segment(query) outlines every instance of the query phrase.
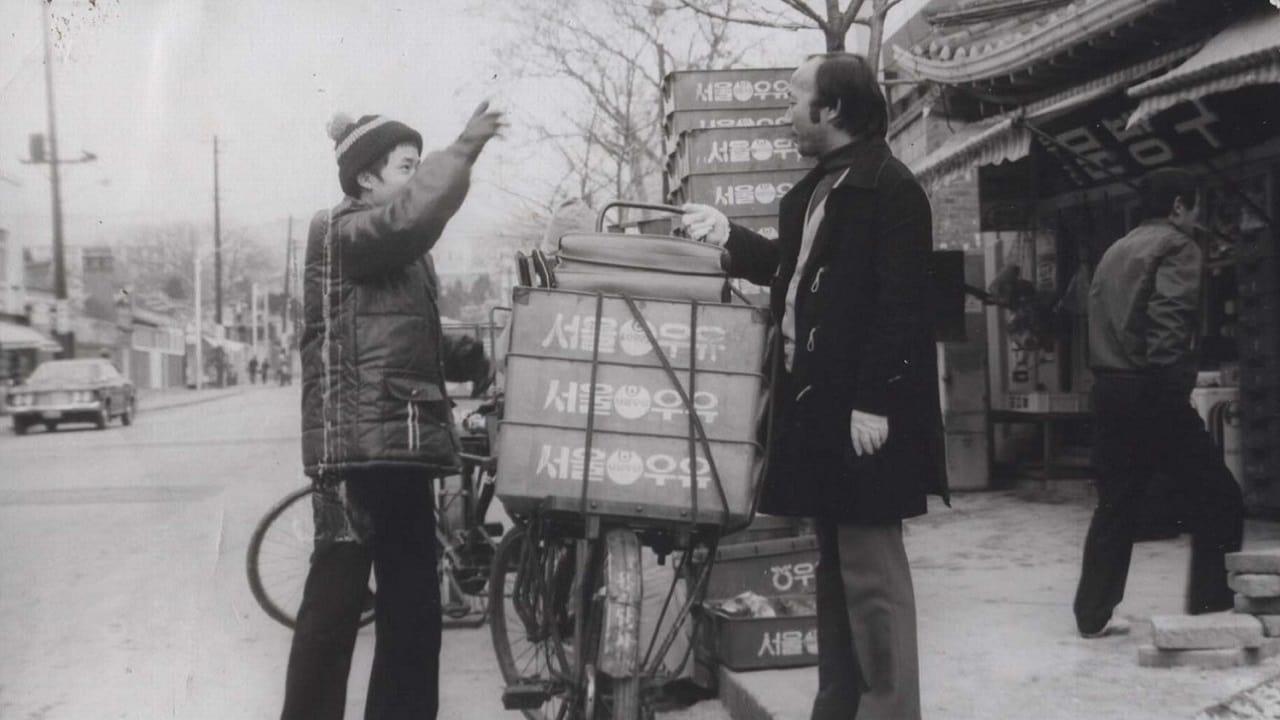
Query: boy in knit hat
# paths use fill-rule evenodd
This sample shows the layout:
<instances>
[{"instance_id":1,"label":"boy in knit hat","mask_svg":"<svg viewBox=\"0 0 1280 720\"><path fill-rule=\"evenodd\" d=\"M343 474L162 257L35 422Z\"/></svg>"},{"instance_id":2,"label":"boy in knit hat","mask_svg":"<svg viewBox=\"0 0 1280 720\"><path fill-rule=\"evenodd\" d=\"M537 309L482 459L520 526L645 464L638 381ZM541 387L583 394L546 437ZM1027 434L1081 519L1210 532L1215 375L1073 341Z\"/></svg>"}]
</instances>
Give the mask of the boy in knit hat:
<instances>
[{"instance_id":1,"label":"boy in knit hat","mask_svg":"<svg viewBox=\"0 0 1280 720\"><path fill-rule=\"evenodd\" d=\"M356 121L338 115L330 125L344 198L335 208L317 213L310 226L305 257L302 412L304 470L315 484L315 546L289 658L283 718L341 719L352 653L371 568L376 576L376 648L366 704L365 718L436 718L441 622L433 507L433 478L457 471L459 445L444 384L437 279L429 253L467 194L472 164L502 125L501 115L482 103L453 145L419 159L423 138L412 128L383 116L367 115Z\"/></svg>"}]
</instances>

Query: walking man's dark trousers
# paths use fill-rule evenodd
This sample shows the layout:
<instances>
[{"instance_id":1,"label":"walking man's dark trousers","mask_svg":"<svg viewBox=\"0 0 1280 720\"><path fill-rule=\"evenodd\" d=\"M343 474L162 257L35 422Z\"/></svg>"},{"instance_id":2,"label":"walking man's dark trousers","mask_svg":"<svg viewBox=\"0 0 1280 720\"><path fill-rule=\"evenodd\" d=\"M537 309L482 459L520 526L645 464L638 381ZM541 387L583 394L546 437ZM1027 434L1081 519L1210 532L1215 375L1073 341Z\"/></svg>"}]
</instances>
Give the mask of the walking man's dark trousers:
<instances>
[{"instance_id":1,"label":"walking man's dark trousers","mask_svg":"<svg viewBox=\"0 0 1280 720\"><path fill-rule=\"evenodd\" d=\"M1081 632L1100 632L1123 597L1139 512L1148 482L1170 482L1186 502L1186 521L1192 531L1192 548L1185 609L1191 614L1231 609L1233 602L1224 561L1225 553L1238 551L1242 543L1243 504L1240 490L1194 408L1190 405L1187 388L1172 387L1151 374L1098 372L1093 392L1096 428L1094 456L1099 502L1087 534L1082 572L1073 608Z\"/></svg>"},{"instance_id":2,"label":"walking man's dark trousers","mask_svg":"<svg viewBox=\"0 0 1280 720\"><path fill-rule=\"evenodd\" d=\"M421 468L402 470L349 471L346 483L351 514L366 540L360 543L344 531L341 506L323 505L316 511L318 538L299 613L288 665L283 720L341 720L345 709L347 680L361 612L365 602L371 565L377 584L375 607L376 648L366 701L365 720L435 719L438 707L438 677L442 626L439 588L434 570L437 561L432 486Z\"/></svg>"}]
</instances>

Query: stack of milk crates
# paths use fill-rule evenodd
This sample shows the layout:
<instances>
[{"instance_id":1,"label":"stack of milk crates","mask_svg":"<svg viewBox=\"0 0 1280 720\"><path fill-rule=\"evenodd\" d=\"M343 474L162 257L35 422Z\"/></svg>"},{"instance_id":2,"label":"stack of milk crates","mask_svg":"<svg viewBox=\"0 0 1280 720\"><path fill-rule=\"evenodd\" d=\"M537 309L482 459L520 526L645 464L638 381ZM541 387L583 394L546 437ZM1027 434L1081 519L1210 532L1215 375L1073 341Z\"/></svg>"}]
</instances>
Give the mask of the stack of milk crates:
<instances>
[{"instance_id":1,"label":"stack of milk crates","mask_svg":"<svg viewBox=\"0 0 1280 720\"><path fill-rule=\"evenodd\" d=\"M513 296L504 419L500 429L498 494L509 513L559 513L571 518L592 515L629 526L736 526L748 521L763 457L756 431L765 406L765 383L762 371L768 322L762 309L753 306L652 299L628 301L622 297L558 289L516 287ZM689 400L706 434L691 441L691 418L676 381L693 392Z\"/></svg>"},{"instance_id":2,"label":"stack of milk crates","mask_svg":"<svg viewBox=\"0 0 1280 720\"><path fill-rule=\"evenodd\" d=\"M800 155L787 120L789 80L794 68L746 68L742 69L676 71L664 78L663 93L665 146L668 152L665 170L668 203L678 205L689 202L715 206L737 224L776 239L779 200L814 164ZM736 287L753 302L767 303L766 290L742 281Z\"/></svg>"}]
</instances>

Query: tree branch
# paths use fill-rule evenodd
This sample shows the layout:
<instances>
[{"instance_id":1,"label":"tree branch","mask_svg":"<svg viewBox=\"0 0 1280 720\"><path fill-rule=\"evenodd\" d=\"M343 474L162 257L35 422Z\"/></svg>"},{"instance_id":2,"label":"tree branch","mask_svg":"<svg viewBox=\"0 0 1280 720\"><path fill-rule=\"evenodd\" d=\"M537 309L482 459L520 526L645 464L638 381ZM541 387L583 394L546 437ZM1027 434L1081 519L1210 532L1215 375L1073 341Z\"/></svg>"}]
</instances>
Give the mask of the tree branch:
<instances>
[{"instance_id":1,"label":"tree branch","mask_svg":"<svg viewBox=\"0 0 1280 720\"><path fill-rule=\"evenodd\" d=\"M744 16L732 16L716 12L696 4L691 0L677 0L683 7L701 15L724 22L767 28L788 30L792 31L814 29L814 26L753 18ZM789 0L780 0L785 3Z\"/></svg>"}]
</instances>

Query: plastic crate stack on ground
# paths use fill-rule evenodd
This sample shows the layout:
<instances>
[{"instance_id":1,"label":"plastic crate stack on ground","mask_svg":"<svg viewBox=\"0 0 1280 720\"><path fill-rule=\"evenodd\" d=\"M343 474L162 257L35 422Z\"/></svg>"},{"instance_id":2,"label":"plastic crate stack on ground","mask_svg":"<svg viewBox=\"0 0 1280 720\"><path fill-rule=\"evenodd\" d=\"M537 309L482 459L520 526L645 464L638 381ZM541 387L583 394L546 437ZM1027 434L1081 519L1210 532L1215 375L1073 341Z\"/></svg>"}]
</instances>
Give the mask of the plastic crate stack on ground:
<instances>
[{"instance_id":1,"label":"plastic crate stack on ground","mask_svg":"<svg viewBox=\"0 0 1280 720\"><path fill-rule=\"evenodd\" d=\"M1236 249L1238 260L1236 271L1238 290L1237 327L1240 368L1240 399L1242 447L1245 487L1258 495L1268 496L1269 506L1280 500L1280 260L1277 256L1275 243L1264 225L1242 233Z\"/></svg>"},{"instance_id":2,"label":"plastic crate stack on ground","mask_svg":"<svg viewBox=\"0 0 1280 720\"><path fill-rule=\"evenodd\" d=\"M795 68L765 68L673 72L664 80L665 134L668 154L666 169L669 203L676 205L689 202L716 206L736 223L768 237L777 237L777 212L780 198L814 165L809 159L801 157L786 119L790 76ZM737 286L753 302L767 303L766 290L743 282Z\"/></svg>"},{"instance_id":3,"label":"plastic crate stack on ground","mask_svg":"<svg viewBox=\"0 0 1280 720\"><path fill-rule=\"evenodd\" d=\"M800 534L808 525L791 519L759 515L749 530L729 537L718 548L702 605L697 610L698 619L695 652L695 681L712 686L718 665L737 671L809 666L817 663L816 571L818 557L816 539L812 534Z\"/></svg>"},{"instance_id":4,"label":"plastic crate stack on ground","mask_svg":"<svg viewBox=\"0 0 1280 720\"><path fill-rule=\"evenodd\" d=\"M631 526L653 523L741 524L748 519L763 455L756 433L765 406L763 366L767 320L762 309L747 305L703 304L658 300L635 300L635 313L624 298L560 290L518 288L514 291L505 416L501 425L498 493L508 511L522 513L538 509L576 515L583 509L583 476L587 475L586 512L623 519ZM676 380L689 398L705 433L696 432ZM676 378L671 377L652 345L654 340L663 351Z\"/></svg>"}]
</instances>

